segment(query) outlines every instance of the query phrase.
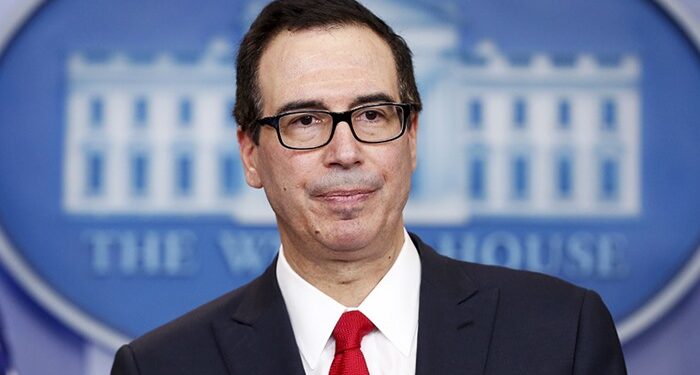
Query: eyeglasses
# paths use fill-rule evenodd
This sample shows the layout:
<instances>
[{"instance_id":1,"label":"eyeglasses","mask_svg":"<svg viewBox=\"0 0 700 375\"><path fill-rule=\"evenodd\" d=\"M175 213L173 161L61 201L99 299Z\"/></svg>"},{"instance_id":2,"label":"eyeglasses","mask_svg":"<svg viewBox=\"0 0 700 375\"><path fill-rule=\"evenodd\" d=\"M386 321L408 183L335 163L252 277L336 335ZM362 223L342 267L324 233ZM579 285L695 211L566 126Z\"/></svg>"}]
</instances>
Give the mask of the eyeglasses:
<instances>
[{"instance_id":1,"label":"eyeglasses","mask_svg":"<svg viewBox=\"0 0 700 375\"><path fill-rule=\"evenodd\" d=\"M382 143L391 141L402 136L409 120L412 104L402 103L379 103L361 106L344 112L333 112L322 110L303 110L286 112L278 115L259 119L255 121L261 125L267 125L275 128L280 142L286 148L298 150L307 150L323 147L331 141L338 123L347 122L355 139L364 143Z\"/></svg>"}]
</instances>

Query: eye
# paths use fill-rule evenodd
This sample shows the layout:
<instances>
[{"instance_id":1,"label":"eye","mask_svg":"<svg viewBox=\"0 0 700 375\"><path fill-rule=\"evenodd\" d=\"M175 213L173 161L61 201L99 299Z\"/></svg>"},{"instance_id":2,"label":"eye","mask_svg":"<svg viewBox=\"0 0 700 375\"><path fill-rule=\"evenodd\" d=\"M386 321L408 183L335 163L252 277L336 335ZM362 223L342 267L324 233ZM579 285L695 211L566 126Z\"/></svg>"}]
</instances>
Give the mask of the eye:
<instances>
[{"instance_id":1,"label":"eye","mask_svg":"<svg viewBox=\"0 0 700 375\"><path fill-rule=\"evenodd\" d=\"M374 108L369 108L357 114L356 121L359 121L369 123L373 123L377 122L382 121L387 117L380 109Z\"/></svg>"},{"instance_id":2,"label":"eye","mask_svg":"<svg viewBox=\"0 0 700 375\"><path fill-rule=\"evenodd\" d=\"M380 115L375 111L370 110L370 111L365 112L364 115L366 119L371 121L377 119L377 117Z\"/></svg>"},{"instance_id":3,"label":"eye","mask_svg":"<svg viewBox=\"0 0 700 375\"><path fill-rule=\"evenodd\" d=\"M313 113L301 113L299 114L292 115L285 117L283 123L287 126L302 127L306 127L315 125L319 124L324 121Z\"/></svg>"},{"instance_id":4,"label":"eye","mask_svg":"<svg viewBox=\"0 0 700 375\"><path fill-rule=\"evenodd\" d=\"M305 115L298 118L297 121L298 122L303 125L308 125L312 124L313 120L313 116L309 115Z\"/></svg>"}]
</instances>

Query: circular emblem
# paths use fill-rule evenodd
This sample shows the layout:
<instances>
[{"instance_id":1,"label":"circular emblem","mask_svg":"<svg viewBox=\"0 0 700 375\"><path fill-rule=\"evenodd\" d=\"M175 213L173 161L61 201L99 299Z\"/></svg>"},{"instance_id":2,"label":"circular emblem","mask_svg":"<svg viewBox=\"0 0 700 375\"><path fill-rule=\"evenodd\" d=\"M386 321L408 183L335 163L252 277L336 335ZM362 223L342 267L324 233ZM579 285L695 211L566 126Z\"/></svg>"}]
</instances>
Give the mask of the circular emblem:
<instances>
[{"instance_id":1,"label":"circular emblem","mask_svg":"<svg viewBox=\"0 0 700 375\"><path fill-rule=\"evenodd\" d=\"M697 172L700 107L695 104L700 84L700 64L695 46L657 3L636 1L554 2L541 0L494 2L488 1L402 2L386 0L367 3L411 45L424 107L420 117L419 160L405 214L407 226L444 254L460 259L548 273L600 292L612 311L623 341L640 332L670 308L695 281L700 269L698 238L700 176ZM235 46L263 4L212 0L171 3L88 3L52 2L40 6L0 53L0 261L34 298L83 335L113 347L254 278L272 261L279 244L273 216L262 192L247 188L242 175L231 111L235 97Z\"/></svg>"}]
</instances>

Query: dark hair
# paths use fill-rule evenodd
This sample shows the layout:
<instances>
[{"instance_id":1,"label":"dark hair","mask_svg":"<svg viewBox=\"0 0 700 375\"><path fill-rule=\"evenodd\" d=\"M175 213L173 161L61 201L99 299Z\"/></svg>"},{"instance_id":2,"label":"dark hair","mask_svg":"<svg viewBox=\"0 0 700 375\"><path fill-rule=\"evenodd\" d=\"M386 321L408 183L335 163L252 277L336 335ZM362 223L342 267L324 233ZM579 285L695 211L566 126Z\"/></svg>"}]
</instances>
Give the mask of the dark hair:
<instances>
[{"instance_id":1,"label":"dark hair","mask_svg":"<svg viewBox=\"0 0 700 375\"><path fill-rule=\"evenodd\" d=\"M262 115L262 100L258 80L260 59L269 42L282 31L297 31L315 28L348 25L364 26L372 30L388 44L393 54L397 71L400 97L401 101L415 104L414 111L420 111L421 103L414 76L411 51L402 37L398 35L383 21L362 5L354 0L276 0L267 5L253 22L240 45L237 58L237 78L236 102L233 113L238 124L242 130L250 134L256 143L258 139L260 126L254 121Z\"/></svg>"}]
</instances>

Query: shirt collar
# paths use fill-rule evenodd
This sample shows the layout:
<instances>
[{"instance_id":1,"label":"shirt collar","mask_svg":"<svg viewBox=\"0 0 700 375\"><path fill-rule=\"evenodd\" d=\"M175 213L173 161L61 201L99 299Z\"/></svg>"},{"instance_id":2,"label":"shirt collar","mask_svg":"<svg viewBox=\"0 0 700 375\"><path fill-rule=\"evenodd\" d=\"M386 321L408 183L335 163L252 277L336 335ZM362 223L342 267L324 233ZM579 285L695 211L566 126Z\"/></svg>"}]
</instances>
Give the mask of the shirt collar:
<instances>
[{"instance_id":1,"label":"shirt collar","mask_svg":"<svg viewBox=\"0 0 700 375\"><path fill-rule=\"evenodd\" d=\"M405 356L409 355L418 325L418 310L421 266L418 252L404 228L404 244L394 264L357 309L367 316L384 336ZM326 345L338 320L344 311L353 310L344 306L322 292L302 278L293 270L285 258L281 245L276 268L277 279L288 311L298 347L302 355L311 368L316 368Z\"/></svg>"},{"instance_id":2,"label":"shirt collar","mask_svg":"<svg viewBox=\"0 0 700 375\"><path fill-rule=\"evenodd\" d=\"M418 314L421 267L420 258L414 245L404 228L404 244L394 264L387 273L360 305L358 309L373 322L378 329L406 357L410 354L411 347L418 325Z\"/></svg>"}]
</instances>

